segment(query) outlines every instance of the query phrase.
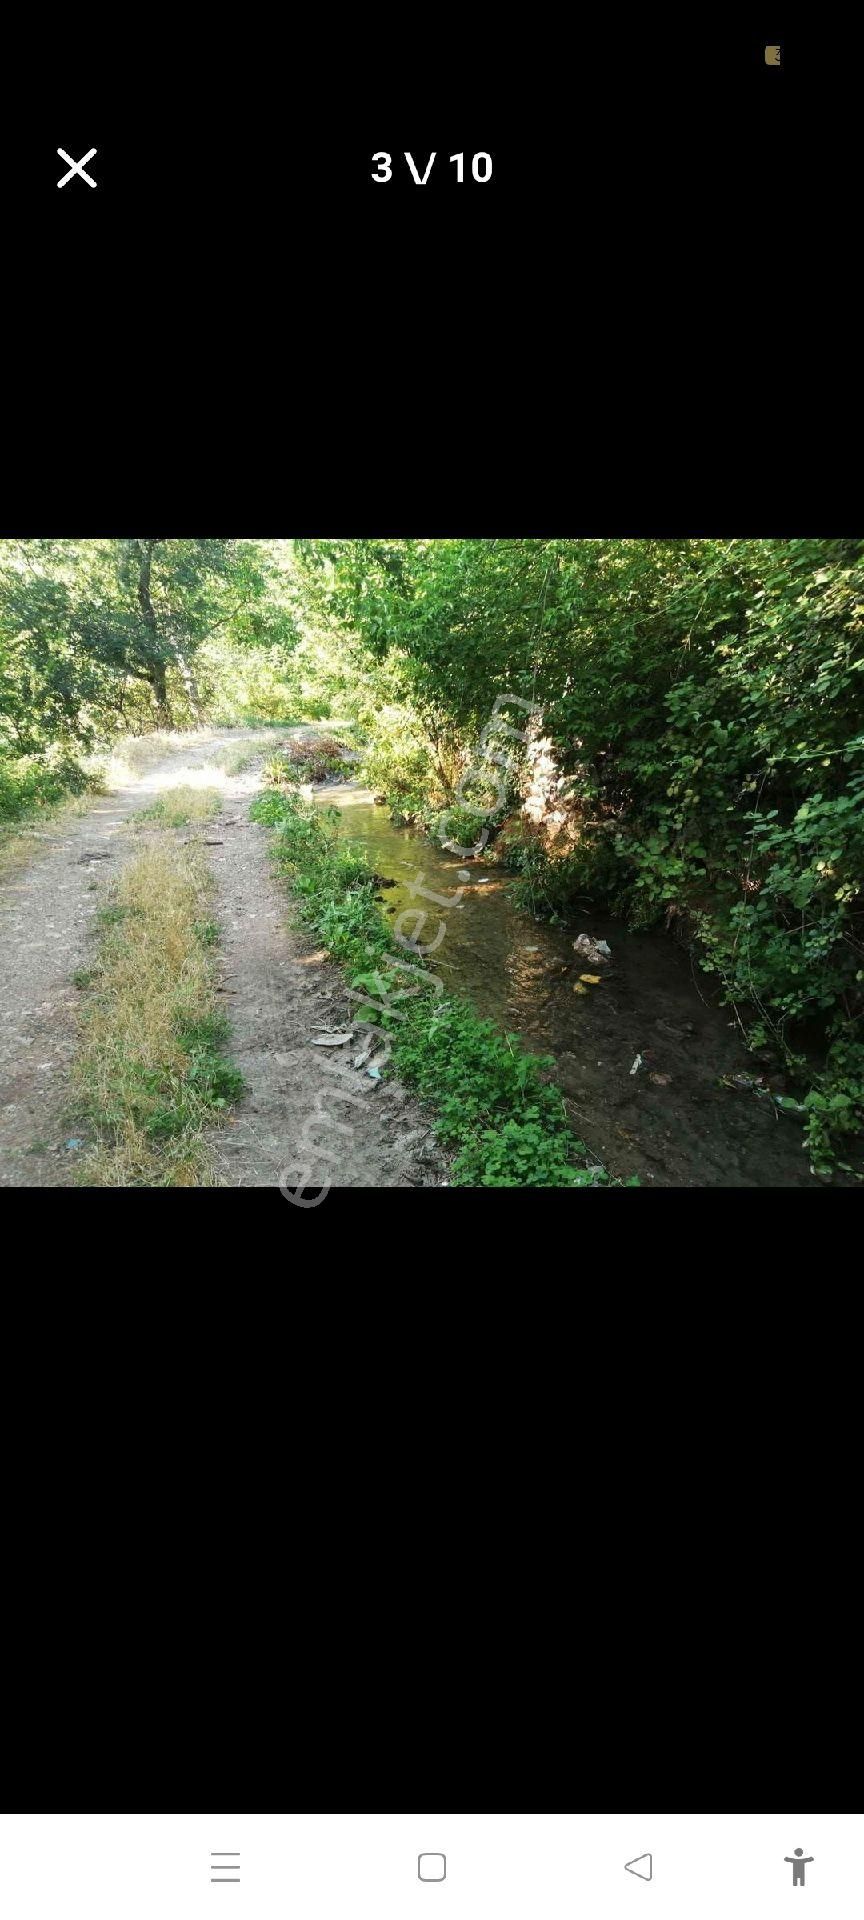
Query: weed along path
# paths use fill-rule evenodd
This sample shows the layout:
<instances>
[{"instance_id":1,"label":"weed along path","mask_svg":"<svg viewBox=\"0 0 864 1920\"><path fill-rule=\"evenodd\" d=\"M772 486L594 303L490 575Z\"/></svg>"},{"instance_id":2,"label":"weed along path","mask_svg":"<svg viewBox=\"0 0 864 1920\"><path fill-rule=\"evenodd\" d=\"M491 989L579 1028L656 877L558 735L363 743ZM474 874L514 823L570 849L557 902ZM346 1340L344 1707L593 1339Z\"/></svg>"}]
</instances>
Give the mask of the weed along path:
<instances>
[{"instance_id":1,"label":"weed along path","mask_svg":"<svg viewBox=\"0 0 864 1920\"><path fill-rule=\"evenodd\" d=\"M228 1014L227 1061L244 1075L245 1089L221 1128L203 1128L179 1184L278 1185L283 1176L301 1182L312 1138L320 1141L316 1164L331 1185L439 1184L447 1173L427 1116L395 1083L352 1085L352 1102L340 1099L330 1051L312 1044L347 1022L349 1003L340 974L289 923L289 901L270 871L266 831L248 820L249 801L259 787L257 765L283 734L315 735L313 726L270 730L228 729L190 735L155 735L131 744L111 790L84 815L56 819L0 884L0 1186L70 1186L87 1179L94 1143L87 1122L77 1118L75 1077L82 1049L81 1013L105 921L131 909L110 907L118 886L128 888L147 847L177 850L210 868L209 919L197 923L204 937L212 925L214 1004ZM172 793L179 788L213 794L213 816L170 827ZM99 1184L148 1184L131 1150ZM120 949L112 977L131 983L129 960ZM102 1045L123 1052L122 1025ZM162 807L165 821L138 818ZM134 1008L129 1017L129 1040L136 1039Z\"/></svg>"}]
</instances>

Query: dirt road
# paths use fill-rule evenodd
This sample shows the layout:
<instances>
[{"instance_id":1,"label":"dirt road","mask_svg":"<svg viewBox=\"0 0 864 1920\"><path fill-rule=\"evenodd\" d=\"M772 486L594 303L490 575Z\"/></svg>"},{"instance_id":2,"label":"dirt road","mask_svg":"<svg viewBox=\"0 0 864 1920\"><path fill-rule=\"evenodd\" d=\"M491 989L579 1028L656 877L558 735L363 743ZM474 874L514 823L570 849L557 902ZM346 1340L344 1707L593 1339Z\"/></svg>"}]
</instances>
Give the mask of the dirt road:
<instances>
[{"instance_id":1,"label":"dirt road","mask_svg":"<svg viewBox=\"0 0 864 1920\"><path fill-rule=\"evenodd\" d=\"M351 1010L340 973L291 924L287 897L270 870L266 829L248 821L248 806L259 782L255 763L234 774L217 765L226 748L272 750L273 734L227 729L190 736L164 736L146 744L156 758L122 780L84 815L60 820L33 842L26 858L0 885L0 1186L40 1187L73 1185L86 1141L70 1114L69 1072L76 1045L78 993L72 976L92 963L94 920L111 881L142 843L126 824L161 791L181 784L218 787L226 797L223 815L205 837L223 843L209 849L216 887L214 914L222 929L223 992L233 1037L229 1050L250 1088L229 1125L211 1138L216 1179L228 1186L269 1186L302 1178L314 1132L324 1145L316 1161L319 1179L339 1186L440 1184L447 1172L427 1115L398 1084L351 1075L351 1101L338 1097L331 1052L311 1045L316 1035L345 1026Z\"/></svg>"}]
</instances>

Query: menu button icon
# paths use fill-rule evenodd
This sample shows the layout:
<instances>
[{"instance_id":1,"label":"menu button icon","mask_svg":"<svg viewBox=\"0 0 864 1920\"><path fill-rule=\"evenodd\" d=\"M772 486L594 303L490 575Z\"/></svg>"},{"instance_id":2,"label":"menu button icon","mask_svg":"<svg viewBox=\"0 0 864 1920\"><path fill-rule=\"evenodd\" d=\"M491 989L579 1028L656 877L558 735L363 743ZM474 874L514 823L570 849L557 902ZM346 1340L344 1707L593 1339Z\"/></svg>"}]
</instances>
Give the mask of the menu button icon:
<instances>
[{"instance_id":1,"label":"menu button icon","mask_svg":"<svg viewBox=\"0 0 864 1920\"><path fill-rule=\"evenodd\" d=\"M211 1884L239 1884L240 1874L240 1856L239 1851L228 1852L224 1851L216 1852L211 1852Z\"/></svg>"}]
</instances>

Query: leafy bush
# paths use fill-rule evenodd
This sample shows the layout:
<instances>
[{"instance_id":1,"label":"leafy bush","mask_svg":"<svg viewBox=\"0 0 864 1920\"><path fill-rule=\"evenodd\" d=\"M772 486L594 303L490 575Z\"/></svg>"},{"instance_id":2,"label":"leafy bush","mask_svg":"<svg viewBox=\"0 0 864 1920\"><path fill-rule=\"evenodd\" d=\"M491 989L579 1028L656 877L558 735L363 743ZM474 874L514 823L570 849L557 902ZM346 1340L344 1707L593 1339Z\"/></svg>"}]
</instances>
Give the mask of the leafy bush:
<instances>
[{"instance_id":1,"label":"leafy bush","mask_svg":"<svg viewBox=\"0 0 864 1920\"><path fill-rule=\"evenodd\" d=\"M428 820L429 835L440 844L472 851L476 848L479 852L489 841L491 830L490 820L486 814L458 805L452 805Z\"/></svg>"},{"instance_id":2,"label":"leafy bush","mask_svg":"<svg viewBox=\"0 0 864 1920\"><path fill-rule=\"evenodd\" d=\"M444 1000L412 1008L394 1036L394 1059L401 1077L438 1108L437 1129L444 1143L457 1149L452 1169L453 1184L488 1186L589 1186L603 1183L607 1176L575 1165L575 1157L585 1151L568 1127L560 1095L544 1081L543 1074L554 1065L553 1059L525 1052L517 1035L503 1035L461 1002Z\"/></svg>"},{"instance_id":3,"label":"leafy bush","mask_svg":"<svg viewBox=\"0 0 864 1920\"><path fill-rule=\"evenodd\" d=\"M554 923L565 921L579 900L613 899L621 886L621 870L607 835L599 834L559 853L546 844L542 836L518 818L507 824L496 842L496 857L518 877L512 891L515 903L538 918L548 918Z\"/></svg>"},{"instance_id":4,"label":"leafy bush","mask_svg":"<svg viewBox=\"0 0 864 1920\"><path fill-rule=\"evenodd\" d=\"M276 791L271 793L263 793L257 796L250 809L250 818L264 825L271 826L283 823L285 817L284 808L284 796Z\"/></svg>"},{"instance_id":5,"label":"leafy bush","mask_svg":"<svg viewBox=\"0 0 864 1920\"><path fill-rule=\"evenodd\" d=\"M424 740L416 718L403 708L385 707L373 722L373 730L363 765L363 777L379 801L387 805L398 825L423 818L434 803L436 796L444 797L440 779L436 772L429 743Z\"/></svg>"},{"instance_id":6,"label":"leafy bush","mask_svg":"<svg viewBox=\"0 0 864 1920\"><path fill-rule=\"evenodd\" d=\"M42 809L53 806L70 797L90 792L99 793L105 790L104 775L97 770L89 771L70 756L55 756L40 760L36 758L8 759L0 757L0 821L12 822L26 819Z\"/></svg>"}]
</instances>

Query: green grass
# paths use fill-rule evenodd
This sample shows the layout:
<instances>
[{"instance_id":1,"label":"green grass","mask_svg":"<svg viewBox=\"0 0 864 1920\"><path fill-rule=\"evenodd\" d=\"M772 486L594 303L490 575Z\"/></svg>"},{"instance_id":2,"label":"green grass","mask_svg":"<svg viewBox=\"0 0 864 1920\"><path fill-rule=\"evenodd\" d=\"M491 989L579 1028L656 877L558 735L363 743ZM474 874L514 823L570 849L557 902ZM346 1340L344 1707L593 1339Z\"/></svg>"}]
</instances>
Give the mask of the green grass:
<instances>
[{"instance_id":1,"label":"green grass","mask_svg":"<svg viewBox=\"0 0 864 1920\"><path fill-rule=\"evenodd\" d=\"M215 920L208 918L203 918L194 922L193 929L197 937L205 947L217 944L219 937L219 926Z\"/></svg>"},{"instance_id":2,"label":"green grass","mask_svg":"<svg viewBox=\"0 0 864 1920\"><path fill-rule=\"evenodd\" d=\"M389 958L407 959L375 903L376 880L363 849L336 839L331 822L315 807L289 792L261 794L252 804L251 817L272 827L274 860L290 884L302 917L346 971L351 987L374 1005L360 1005L355 1020L379 1026L390 1041L392 1069L434 1109L437 1134L453 1155L451 1184L474 1186L589 1186L609 1183L606 1174L585 1166L586 1150L568 1126L561 1096L545 1079L553 1060L526 1052L515 1034L502 1034L463 1002L435 991L434 976L419 963L410 976L388 965Z\"/></svg>"}]
</instances>

